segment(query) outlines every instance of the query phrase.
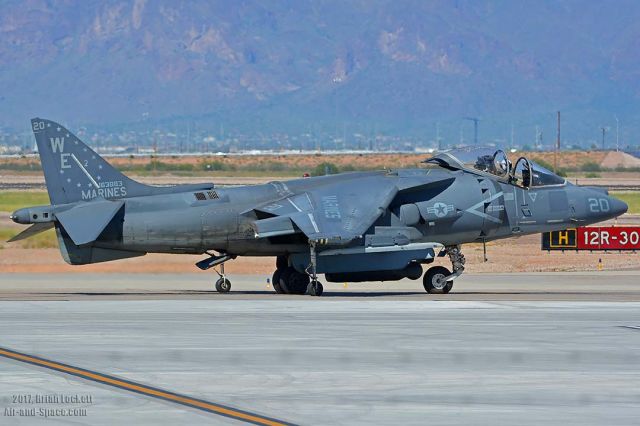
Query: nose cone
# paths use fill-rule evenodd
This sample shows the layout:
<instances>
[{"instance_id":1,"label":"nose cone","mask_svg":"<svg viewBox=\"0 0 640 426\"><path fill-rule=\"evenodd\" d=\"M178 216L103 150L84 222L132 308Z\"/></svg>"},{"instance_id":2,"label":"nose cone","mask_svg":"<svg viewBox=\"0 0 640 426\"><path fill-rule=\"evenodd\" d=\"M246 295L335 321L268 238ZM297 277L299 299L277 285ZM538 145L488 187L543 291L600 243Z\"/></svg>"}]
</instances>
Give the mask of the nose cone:
<instances>
[{"instance_id":1,"label":"nose cone","mask_svg":"<svg viewBox=\"0 0 640 426\"><path fill-rule=\"evenodd\" d=\"M627 212L628 208L626 203L618 199L608 195L600 189L596 190L592 188L585 187L581 187L576 198L575 210L575 214L574 218L584 225L592 224L608 220L619 216Z\"/></svg>"},{"instance_id":2,"label":"nose cone","mask_svg":"<svg viewBox=\"0 0 640 426\"><path fill-rule=\"evenodd\" d=\"M610 212L612 217L617 217L627 212L628 208L628 205L624 202L616 198L609 196L608 199L610 207Z\"/></svg>"}]
</instances>

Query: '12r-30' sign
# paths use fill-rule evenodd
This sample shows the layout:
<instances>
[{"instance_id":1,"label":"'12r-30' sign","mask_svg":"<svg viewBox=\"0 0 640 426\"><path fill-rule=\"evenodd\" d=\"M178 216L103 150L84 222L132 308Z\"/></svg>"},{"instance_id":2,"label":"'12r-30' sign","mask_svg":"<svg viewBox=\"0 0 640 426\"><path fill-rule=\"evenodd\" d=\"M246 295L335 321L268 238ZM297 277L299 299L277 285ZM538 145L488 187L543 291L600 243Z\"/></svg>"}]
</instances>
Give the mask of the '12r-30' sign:
<instances>
[{"instance_id":1,"label":"'12r-30' sign","mask_svg":"<svg viewBox=\"0 0 640 426\"><path fill-rule=\"evenodd\" d=\"M542 234L542 250L640 250L640 227L636 226L603 226L601 227L580 227L559 231L547 232Z\"/></svg>"}]
</instances>

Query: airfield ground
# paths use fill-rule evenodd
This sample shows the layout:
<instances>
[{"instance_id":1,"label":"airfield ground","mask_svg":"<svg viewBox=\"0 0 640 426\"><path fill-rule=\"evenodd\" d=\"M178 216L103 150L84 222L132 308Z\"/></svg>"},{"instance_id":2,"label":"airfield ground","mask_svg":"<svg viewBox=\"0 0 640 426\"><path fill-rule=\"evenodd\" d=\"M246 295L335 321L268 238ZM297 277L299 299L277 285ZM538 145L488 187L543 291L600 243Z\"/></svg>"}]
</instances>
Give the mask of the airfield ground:
<instances>
[{"instance_id":1,"label":"airfield ground","mask_svg":"<svg viewBox=\"0 0 640 426\"><path fill-rule=\"evenodd\" d=\"M250 290L242 296L192 294L186 299L167 294L160 299L124 300L113 295L71 297L63 295L56 301L0 301L0 350L22 352L23 362L0 356L0 407L6 414L6 408L85 408L84 416L62 419L75 424L241 424L235 420L154 396L142 385L199 399L201 404L222 404L235 413L239 410L271 418L273 423L318 424L518 424L635 425L640 415L640 308L637 275L599 274L603 286L596 286L600 302L553 301L514 301L488 297L489 301L446 301L421 294L381 295L377 292L333 297L337 290L329 290L329 297L286 297ZM571 295L576 287L585 289L596 281L592 275L507 277L489 282L469 275L467 287L487 295L540 287L545 281L558 285L550 293ZM95 276L38 276L37 291L95 286ZM14 403L15 395L90 395L91 402L74 404ZM1 275L2 290L34 289L35 278ZM51 362L65 364L66 369L88 369L94 377L88 380L51 369ZM39 419L3 415L2 424L43 424ZM157 275L127 282L135 288L158 285ZM631 292L630 302L612 302L606 290ZM186 277L178 276L160 280L163 288L176 288ZM123 380L138 387L136 393L117 387ZM239 281L238 286L258 290L262 284ZM109 288L109 282L98 276L100 288ZM112 375L107 383L99 374Z\"/></svg>"},{"instance_id":2,"label":"airfield ground","mask_svg":"<svg viewBox=\"0 0 640 426\"><path fill-rule=\"evenodd\" d=\"M465 273L455 282L453 291L447 295L432 295L425 292L421 280L403 280L398 282L342 283L324 283L325 291L322 298L330 300L396 300L432 302L439 301L555 301L640 302L640 270L627 271L522 273ZM87 301L122 300L190 300L205 299L214 301L237 300L261 300L269 303L275 300L308 300L312 296L300 295L277 295L263 274L228 274L233 290L227 294L216 293L210 277L195 273L157 273L125 274L66 273L50 275L34 273L0 273L0 301L27 300L82 300Z\"/></svg>"},{"instance_id":3,"label":"airfield ground","mask_svg":"<svg viewBox=\"0 0 640 426\"><path fill-rule=\"evenodd\" d=\"M490 263L479 263L479 246L470 251L469 271L483 269L487 272L463 274L449 295L428 295L418 281L404 280L398 283L326 284L324 297L276 295L267 283L273 259L237 263L227 269L233 282L231 294L214 292L211 273L193 273L192 261L176 256L144 257L141 263L121 262L89 267L103 270L63 266L57 250L0 249L0 414L9 409L82 409L76 417L63 419L78 424L241 424L236 415L264 416L272 424L437 424L460 425L474 423L536 425L541 424L634 425L640 415L640 276L638 254L547 254L539 251L537 238L524 245L489 248ZM493 273L489 271L556 265L560 269L579 269L586 255L591 263L600 255L606 267L618 269L599 272ZM89 395L92 401L78 404L14 403L14 395L55 395ZM194 397L204 407L222 407L232 418L179 403ZM42 424L39 419L3 415L2 424ZM90 380L51 369L52 362L72 371L89 371ZM158 399L157 392L180 394L172 399ZM22 361L7 357L8 350L21 352ZM12 259L17 273L8 272L7 259ZM502 265L493 254L501 253Z\"/></svg>"}]
</instances>

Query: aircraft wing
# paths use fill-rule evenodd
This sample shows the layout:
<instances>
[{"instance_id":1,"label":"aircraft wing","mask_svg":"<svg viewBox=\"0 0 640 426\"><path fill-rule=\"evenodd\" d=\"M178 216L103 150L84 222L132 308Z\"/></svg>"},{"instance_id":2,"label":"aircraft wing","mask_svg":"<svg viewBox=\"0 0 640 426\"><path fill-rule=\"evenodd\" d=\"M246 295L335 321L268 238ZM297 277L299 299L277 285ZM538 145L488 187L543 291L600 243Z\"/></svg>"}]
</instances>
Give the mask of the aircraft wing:
<instances>
[{"instance_id":1,"label":"aircraft wing","mask_svg":"<svg viewBox=\"0 0 640 426\"><path fill-rule=\"evenodd\" d=\"M290 195L275 202L253 208L258 214L271 216L254 222L254 228L257 238L261 238L302 232L311 240L337 245L343 245L363 235L384 212L397 194L398 189L393 180L378 176L368 176L361 178L342 180L336 179L304 192Z\"/></svg>"}]
</instances>

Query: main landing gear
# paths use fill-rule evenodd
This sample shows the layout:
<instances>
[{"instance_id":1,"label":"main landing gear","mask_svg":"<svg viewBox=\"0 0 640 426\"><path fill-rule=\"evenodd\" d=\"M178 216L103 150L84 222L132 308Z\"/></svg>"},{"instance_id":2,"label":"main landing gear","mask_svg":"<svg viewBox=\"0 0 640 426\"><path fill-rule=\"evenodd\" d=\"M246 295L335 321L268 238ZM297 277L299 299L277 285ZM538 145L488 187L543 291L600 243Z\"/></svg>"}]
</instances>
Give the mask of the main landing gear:
<instances>
[{"instance_id":1,"label":"main landing gear","mask_svg":"<svg viewBox=\"0 0 640 426\"><path fill-rule=\"evenodd\" d=\"M307 274L296 271L292 266L278 267L274 273L273 272L272 283L275 291L279 294L298 294L300 295L305 294L310 280ZM279 256L278 258L277 264L281 262Z\"/></svg>"},{"instance_id":2,"label":"main landing gear","mask_svg":"<svg viewBox=\"0 0 640 426\"><path fill-rule=\"evenodd\" d=\"M450 292L453 286L453 280L462 274L464 270L465 258L461 251L460 245L450 246L445 247L444 254L448 254L452 263L453 269L453 274L447 268L440 266L435 266L428 269L423 277L423 285L426 291L431 294L446 294Z\"/></svg>"},{"instance_id":3,"label":"main landing gear","mask_svg":"<svg viewBox=\"0 0 640 426\"><path fill-rule=\"evenodd\" d=\"M311 243L311 265L309 266L310 272L308 270L304 273L299 272L288 264L288 258L285 256L278 256L276 262L276 270L273 274L272 279L272 284L277 294L295 294L300 295L307 294L313 296L321 296L323 292L323 285L317 280L316 269L316 264L315 243Z\"/></svg>"},{"instance_id":4,"label":"main landing gear","mask_svg":"<svg viewBox=\"0 0 640 426\"><path fill-rule=\"evenodd\" d=\"M287 260L285 256L278 256L276 263L277 268L272 277L272 284L276 293L281 294L292 294L301 295L308 294L314 296L320 296L323 291L322 284L318 281L313 279L306 273L301 273L297 271L292 267L287 265Z\"/></svg>"}]
</instances>

